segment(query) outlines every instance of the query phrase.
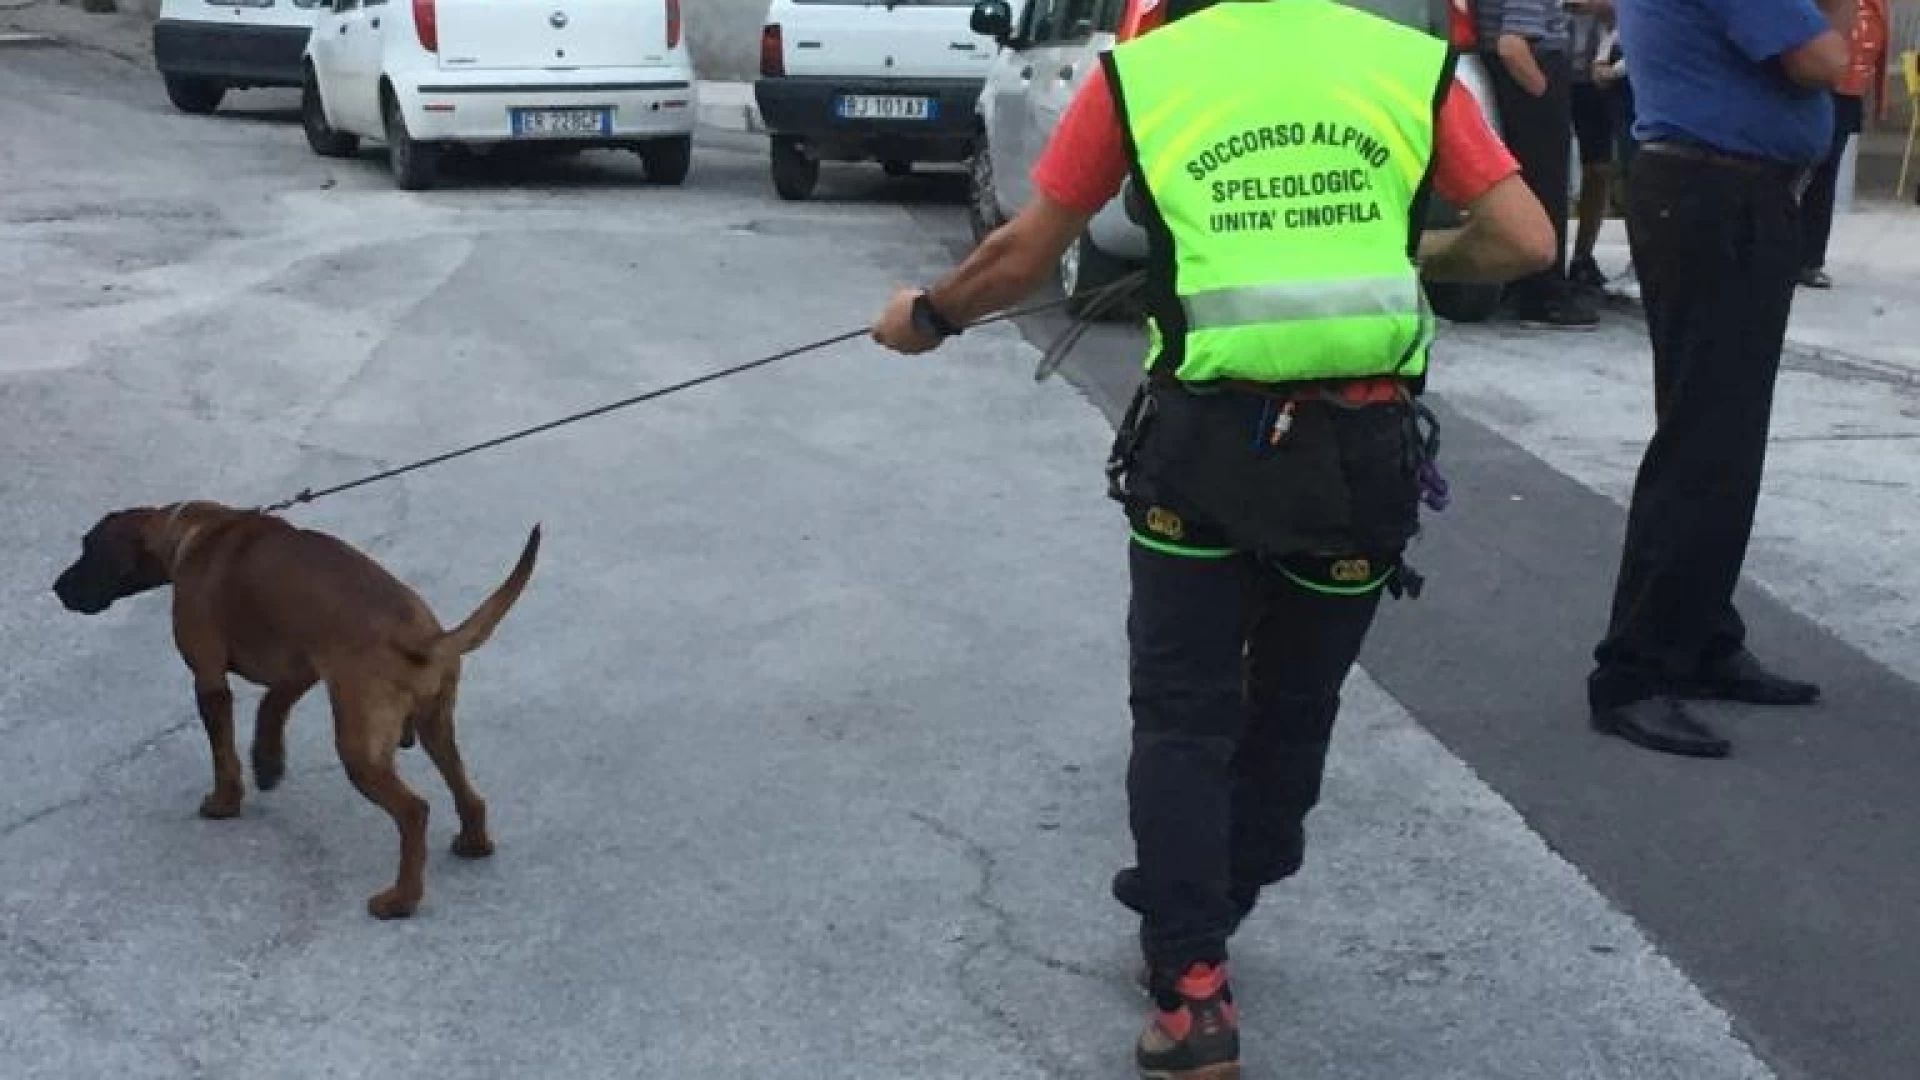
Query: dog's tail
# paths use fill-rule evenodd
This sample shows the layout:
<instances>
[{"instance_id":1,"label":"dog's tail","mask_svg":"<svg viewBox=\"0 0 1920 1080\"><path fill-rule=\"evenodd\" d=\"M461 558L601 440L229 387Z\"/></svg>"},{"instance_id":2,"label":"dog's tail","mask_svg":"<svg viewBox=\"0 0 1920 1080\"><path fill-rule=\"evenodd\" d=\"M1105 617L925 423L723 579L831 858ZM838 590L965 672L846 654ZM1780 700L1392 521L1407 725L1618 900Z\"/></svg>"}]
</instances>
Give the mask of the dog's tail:
<instances>
[{"instance_id":1,"label":"dog's tail","mask_svg":"<svg viewBox=\"0 0 1920 1080\"><path fill-rule=\"evenodd\" d=\"M516 602L532 574L542 535L541 525L535 523L518 561L505 581L460 624L434 641L429 650L435 659L445 659L472 652L486 642L497 626Z\"/></svg>"}]
</instances>

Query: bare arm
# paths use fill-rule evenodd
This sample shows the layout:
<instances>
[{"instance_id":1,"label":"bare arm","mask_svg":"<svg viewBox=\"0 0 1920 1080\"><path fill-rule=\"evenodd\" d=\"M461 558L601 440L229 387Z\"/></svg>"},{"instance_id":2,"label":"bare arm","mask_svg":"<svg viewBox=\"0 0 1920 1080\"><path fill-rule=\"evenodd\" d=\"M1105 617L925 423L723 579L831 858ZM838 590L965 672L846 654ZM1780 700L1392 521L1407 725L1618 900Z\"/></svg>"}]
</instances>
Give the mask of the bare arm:
<instances>
[{"instance_id":1,"label":"bare arm","mask_svg":"<svg viewBox=\"0 0 1920 1080\"><path fill-rule=\"evenodd\" d=\"M1817 5L1828 20L1830 30L1781 55L1782 64L1790 79L1802 86L1815 89L1832 89L1843 78L1850 60L1849 37L1858 14L1858 0L1817 0Z\"/></svg>"},{"instance_id":2,"label":"bare arm","mask_svg":"<svg viewBox=\"0 0 1920 1080\"><path fill-rule=\"evenodd\" d=\"M1502 34L1496 44L1496 52L1511 77L1530 95L1537 97L1546 91L1548 84L1547 77L1539 66L1531 45L1526 38L1513 34Z\"/></svg>"},{"instance_id":3,"label":"bare arm","mask_svg":"<svg viewBox=\"0 0 1920 1080\"><path fill-rule=\"evenodd\" d=\"M1092 216L1073 210L1040 192L1021 213L985 238L954 272L925 293L936 313L958 327L1017 303L1041 286L1072 242L1084 231ZM921 290L898 290L874 327L873 338L882 345L910 354L931 350L939 341L913 325L912 307Z\"/></svg>"},{"instance_id":4,"label":"bare arm","mask_svg":"<svg viewBox=\"0 0 1920 1080\"><path fill-rule=\"evenodd\" d=\"M934 308L955 324L964 324L1017 303L1040 287L1058 264L1060 257L1086 228L1092 216L1076 212L1038 192L1024 211L989 235L952 274L928 291Z\"/></svg>"},{"instance_id":5,"label":"bare arm","mask_svg":"<svg viewBox=\"0 0 1920 1080\"><path fill-rule=\"evenodd\" d=\"M1555 236L1552 224L1541 203L1517 172L1501 181L1468 206L1468 222L1463 228L1425 233L1420 244L1419 260L1423 277L1438 281L1475 282L1508 282L1552 265Z\"/></svg>"}]
</instances>

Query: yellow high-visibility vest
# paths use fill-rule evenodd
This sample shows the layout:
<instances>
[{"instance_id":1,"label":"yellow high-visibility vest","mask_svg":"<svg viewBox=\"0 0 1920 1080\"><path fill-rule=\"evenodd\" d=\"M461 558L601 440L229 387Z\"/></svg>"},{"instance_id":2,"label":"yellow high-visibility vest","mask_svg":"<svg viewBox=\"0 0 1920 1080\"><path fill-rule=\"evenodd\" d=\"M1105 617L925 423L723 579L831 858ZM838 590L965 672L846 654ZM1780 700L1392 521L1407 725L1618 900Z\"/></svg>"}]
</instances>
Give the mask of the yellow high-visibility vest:
<instances>
[{"instance_id":1,"label":"yellow high-visibility vest","mask_svg":"<svg viewBox=\"0 0 1920 1080\"><path fill-rule=\"evenodd\" d=\"M1434 152L1437 118L1453 81L1455 56L1446 41L1330 0L1268 0L1260 3L1223 2L1118 46L1102 58L1127 138L1133 181L1144 197L1152 257L1148 283L1149 367L1164 367L1186 382L1232 379L1274 382L1423 374L1434 326L1415 260Z\"/></svg>"}]
</instances>

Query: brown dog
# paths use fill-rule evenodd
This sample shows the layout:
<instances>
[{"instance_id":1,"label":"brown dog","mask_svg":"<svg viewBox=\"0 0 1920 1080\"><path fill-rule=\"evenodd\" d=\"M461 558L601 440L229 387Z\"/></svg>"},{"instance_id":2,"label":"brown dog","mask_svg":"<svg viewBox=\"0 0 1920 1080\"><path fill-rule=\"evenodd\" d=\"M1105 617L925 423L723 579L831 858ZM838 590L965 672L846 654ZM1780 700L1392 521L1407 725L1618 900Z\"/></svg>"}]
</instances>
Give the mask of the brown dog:
<instances>
[{"instance_id":1,"label":"brown dog","mask_svg":"<svg viewBox=\"0 0 1920 1080\"><path fill-rule=\"evenodd\" d=\"M172 583L174 639L193 676L198 707L212 751L214 783L199 812L210 819L237 816L243 799L242 769L236 750L228 672L267 689L259 704L251 755L259 789L274 789L284 774L284 729L292 707L316 682L325 681L334 715L336 751L355 787L393 817L401 837L398 881L368 901L370 914L383 919L409 916L422 898L428 804L409 789L395 768L397 747L413 745L415 732L453 794L461 827L451 850L465 859L491 855L484 802L466 778L455 739L454 712L462 656L483 644L515 602L532 574L542 531L537 523L507 580L456 628L446 633L422 598L364 554L331 536L300 528L271 515L201 501L109 513L86 534L81 557L59 576L53 589L68 610L90 614L104 611L116 600Z\"/></svg>"}]
</instances>

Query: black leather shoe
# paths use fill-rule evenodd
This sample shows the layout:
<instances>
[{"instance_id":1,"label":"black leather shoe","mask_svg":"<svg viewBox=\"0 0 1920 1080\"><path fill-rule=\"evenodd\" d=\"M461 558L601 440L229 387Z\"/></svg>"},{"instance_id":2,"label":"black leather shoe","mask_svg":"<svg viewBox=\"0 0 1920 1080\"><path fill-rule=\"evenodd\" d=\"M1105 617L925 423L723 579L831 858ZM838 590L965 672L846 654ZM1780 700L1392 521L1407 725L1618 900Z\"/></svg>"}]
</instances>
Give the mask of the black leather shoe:
<instances>
[{"instance_id":1,"label":"black leather shoe","mask_svg":"<svg viewBox=\"0 0 1920 1080\"><path fill-rule=\"evenodd\" d=\"M1596 730L1659 752L1692 757L1719 758L1727 756L1731 749L1730 743L1688 712L1679 702L1669 698L1650 698L1619 706L1593 710L1590 725Z\"/></svg>"},{"instance_id":2,"label":"black leather shoe","mask_svg":"<svg viewBox=\"0 0 1920 1080\"><path fill-rule=\"evenodd\" d=\"M1820 697L1818 684L1785 678L1770 671L1750 652L1742 649L1708 665L1689 679L1682 680L1670 689L1673 695L1680 698L1722 700L1765 705L1808 705Z\"/></svg>"}]
</instances>

